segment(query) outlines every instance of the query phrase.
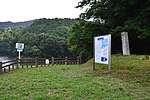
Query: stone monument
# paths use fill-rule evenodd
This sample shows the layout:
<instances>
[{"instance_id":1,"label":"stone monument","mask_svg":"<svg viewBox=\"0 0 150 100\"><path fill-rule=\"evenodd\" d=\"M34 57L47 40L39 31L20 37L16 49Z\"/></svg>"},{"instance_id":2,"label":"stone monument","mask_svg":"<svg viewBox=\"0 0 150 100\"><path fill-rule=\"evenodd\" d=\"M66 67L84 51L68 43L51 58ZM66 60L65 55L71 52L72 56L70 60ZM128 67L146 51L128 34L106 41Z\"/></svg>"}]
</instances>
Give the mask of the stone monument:
<instances>
[{"instance_id":1,"label":"stone monument","mask_svg":"<svg viewBox=\"0 0 150 100\"><path fill-rule=\"evenodd\" d=\"M122 32L121 35L122 45L123 55L130 55L129 41L128 36L128 32Z\"/></svg>"}]
</instances>

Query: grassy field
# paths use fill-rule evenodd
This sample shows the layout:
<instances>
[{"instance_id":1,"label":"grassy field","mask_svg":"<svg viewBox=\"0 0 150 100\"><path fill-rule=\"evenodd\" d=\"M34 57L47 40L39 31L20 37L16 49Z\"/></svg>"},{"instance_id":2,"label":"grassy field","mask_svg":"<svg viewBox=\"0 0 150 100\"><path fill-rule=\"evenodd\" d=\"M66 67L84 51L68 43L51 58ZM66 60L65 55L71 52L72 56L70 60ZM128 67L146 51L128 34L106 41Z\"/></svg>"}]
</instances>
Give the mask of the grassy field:
<instances>
[{"instance_id":1,"label":"grassy field","mask_svg":"<svg viewBox=\"0 0 150 100\"><path fill-rule=\"evenodd\" d=\"M109 75L107 72L107 66L100 64L96 64L96 70L92 71L92 59L86 63L81 65L59 65L49 66L34 68L29 68L21 69L9 72L10 73L0 74L0 100L63 100L61 99L68 100L103 100L101 99L108 100L150 100L150 59L146 56L140 56L134 55L130 56L112 55L112 61L111 72Z\"/></svg>"}]
</instances>

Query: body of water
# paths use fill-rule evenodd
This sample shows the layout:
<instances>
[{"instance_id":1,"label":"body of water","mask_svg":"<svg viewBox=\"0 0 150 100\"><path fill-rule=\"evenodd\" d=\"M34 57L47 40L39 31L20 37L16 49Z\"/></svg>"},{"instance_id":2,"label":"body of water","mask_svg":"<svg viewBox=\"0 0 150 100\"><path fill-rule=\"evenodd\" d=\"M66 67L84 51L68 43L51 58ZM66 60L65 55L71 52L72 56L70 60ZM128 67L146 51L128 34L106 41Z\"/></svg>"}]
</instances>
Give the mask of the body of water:
<instances>
[{"instance_id":1,"label":"body of water","mask_svg":"<svg viewBox=\"0 0 150 100\"><path fill-rule=\"evenodd\" d=\"M0 62L4 62L14 59L12 57L2 56L0 56Z\"/></svg>"}]
</instances>

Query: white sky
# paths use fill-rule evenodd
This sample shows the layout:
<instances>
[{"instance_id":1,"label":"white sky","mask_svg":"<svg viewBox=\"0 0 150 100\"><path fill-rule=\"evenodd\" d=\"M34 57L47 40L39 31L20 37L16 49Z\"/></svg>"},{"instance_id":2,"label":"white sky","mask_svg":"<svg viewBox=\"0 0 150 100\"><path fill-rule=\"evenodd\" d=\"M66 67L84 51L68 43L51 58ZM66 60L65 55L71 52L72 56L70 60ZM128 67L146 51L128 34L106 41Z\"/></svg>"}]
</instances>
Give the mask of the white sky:
<instances>
[{"instance_id":1,"label":"white sky","mask_svg":"<svg viewBox=\"0 0 150 100\"><path fill-rule=\"evenodd\" d=\"M84 12L84 10L80 10L80 8L75 8L76 4L77 5L79 0L0 0L0 22L10 21L15 22L31 20L35 19L44 18L74 18L78 18L80 13L83 12Z\"/></svg>"}]
</instances>

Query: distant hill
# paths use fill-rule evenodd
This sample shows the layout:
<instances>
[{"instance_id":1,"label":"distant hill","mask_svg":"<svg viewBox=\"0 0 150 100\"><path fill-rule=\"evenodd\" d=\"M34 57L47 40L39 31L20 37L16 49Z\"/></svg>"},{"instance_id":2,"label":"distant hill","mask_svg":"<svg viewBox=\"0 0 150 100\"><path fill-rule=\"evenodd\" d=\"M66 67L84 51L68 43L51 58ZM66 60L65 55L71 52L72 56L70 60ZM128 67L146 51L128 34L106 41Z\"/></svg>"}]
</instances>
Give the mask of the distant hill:
<instances>
[{"instance_id":1,"label":"distant hill","mask_svg":"<svg viewBox=\"0 0 150 100\"><path fill-rule=\"evenodd\" d=\"M30 26L33 22L33 20L29 21L19 22L14 23L9 21L7 22L0 22L0 29L9 28L9 27L12 28L23 27Z\"/></svg>"},{"instance_id":2,"label":"distant hill","mask_svg":"<svg viewBox=\"0 0 150 100\"><path fill-rule=\"evenodd\" d=\"M51 19L41 18L43 19L37 19L32 21L34 22L30 25L31 24L26 24L31 26L20 28L20 23L16 23L14 24L17 25L19 24L19 27L15 28L0 29L0 55L2 54L12 56L17 56L17 52L16 51L15 46L17 42L20 42L25 44L25 47L22 56L27 57L43 57L48 58L53 56L56 57L64 57L66 56L71 57L76 55L72 53L71 53L67 44L67 39L71 34L69 31L69 27L77 20L75 19L63 18L61 19L57 18ZM5 22L5 26L6 24L10 26L11 22Z\"/></svg>"},{"instance_id":3,"label":"distant hill","mask_svg":"<svg viewBox=\"0 0 150 100\"><path fill-rule=\"evenodd\" d=\"M75 20L75 19L64 18L62 19L58 18L50 19L42 18L40 19L34 20L33 23L34 24L32 24L28 27L26 27L22 33L32 33L36 34L45 33L50 35L54 34L52 35L57 35L62 36L63 34L63 37L68 37L70 33L69 34L68 29L72 24Z\"/></svg>"}]
</instances>

